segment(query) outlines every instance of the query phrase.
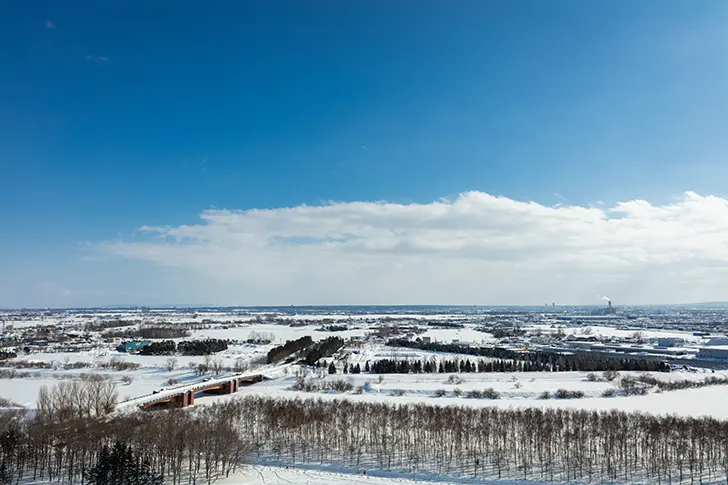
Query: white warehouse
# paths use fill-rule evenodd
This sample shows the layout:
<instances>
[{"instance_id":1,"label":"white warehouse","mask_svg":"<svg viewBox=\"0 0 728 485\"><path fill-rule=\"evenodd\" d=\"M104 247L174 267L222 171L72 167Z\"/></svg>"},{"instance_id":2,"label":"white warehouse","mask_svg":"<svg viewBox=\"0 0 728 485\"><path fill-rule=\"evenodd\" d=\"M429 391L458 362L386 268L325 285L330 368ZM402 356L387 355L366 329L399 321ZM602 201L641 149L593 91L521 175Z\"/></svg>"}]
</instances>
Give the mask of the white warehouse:
<instances>
[{"instance_id":1,"label":"white warehouse","mask_svg":"<svg viewBox=\"0 0 728 485\"><path fill-rule=\"evenodd\" d=\"M728 346L719 346L701 347L696 357L700 358L720 360L728 360Z\"/></svg>"}]
</instances>

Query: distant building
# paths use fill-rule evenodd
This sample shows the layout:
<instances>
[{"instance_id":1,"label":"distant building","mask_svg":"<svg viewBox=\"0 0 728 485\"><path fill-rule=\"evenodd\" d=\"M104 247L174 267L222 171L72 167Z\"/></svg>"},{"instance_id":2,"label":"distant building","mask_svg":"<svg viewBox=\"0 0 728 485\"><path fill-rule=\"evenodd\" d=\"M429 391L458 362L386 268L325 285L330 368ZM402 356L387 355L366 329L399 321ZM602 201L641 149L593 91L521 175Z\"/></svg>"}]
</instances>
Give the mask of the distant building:
<instances>
[{"instance_id":1,"label":"distant building","mask_svg":"<svg viewBox=\"0 0 728 485\"><path fill-rule=\"evenodd\" d=\"M710 346L728 346L728 337L712 337L703 345Z\"/></svg>"},{"instance_id":2,"label":"distant building","mask_svg":"<svg viewBox=\"0 0 728 485\"><path fill-rule=\"evenodd\" d=\"M624 319L623 317L618 315L557 315L556 319L563 321L571 321L577 323L606 322L617 322Z\"/></svg>"},{"instance_id":3,"label":"distant building","mask_svg":"<svg viewBox=\"0 0 728 485\"><path fill-rule=\"evenodd\" d=\"M150 341L144 340L146 341L135 341L127 342L123 343L116 347L117 351L121 352L130 353L134 353L140 351L144 347L150 344Z\"/></svg>"},{"instance_id":4,"label":"distant building","mask_svg":"<svg viewBox=\"0 0 728 485\"><path fill-rule=\"evenodd\" d=\"M679 346L684 344L684 339L680 338L670 337L658 337L655 341L657 347L663 348L674 347Z\"/></svg>"},{"instance_id":5,"label":"distant building","mask_svg":"<svg viewBox=\"0 0 728 485\"><path fill-rule=\"evenodd\" d=\"M616 309L613 307L612 302L611 300L608 301L608 305L607 312L606 310L607 315L612 315L616 314Z\"/></svg>"},{"instance_id":6,"label":"distant building","mask_svg":"<svg viewBox=\"0 0 728 485\"><path fill-rule=\"evenodd\" d=\"M700 347L697 357L702 358L716 360L728 360L728 346L714 346L710 347Z\"/></svg>"}]
</instances>

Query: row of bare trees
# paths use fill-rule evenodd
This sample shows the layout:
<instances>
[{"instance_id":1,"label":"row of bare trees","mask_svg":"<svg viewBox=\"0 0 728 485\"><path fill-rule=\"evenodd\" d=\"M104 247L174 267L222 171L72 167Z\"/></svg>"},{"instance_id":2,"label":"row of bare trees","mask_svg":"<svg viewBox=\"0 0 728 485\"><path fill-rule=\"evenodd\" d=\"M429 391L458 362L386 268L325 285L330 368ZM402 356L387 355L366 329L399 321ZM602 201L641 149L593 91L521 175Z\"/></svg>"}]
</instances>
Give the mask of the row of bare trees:
<instances>
[{"instance_id":1,"label":"row of bare trees","mask_svg":"<svg viewBox=\"0 0 728 485\"><path fill-rule=\"evenodd\" d=\"M247 439L233 426L227 415L225 405L199 409L140 412L123 415L110 415L105 418L79 418L74 416L25 418L17 414L0 414L0 485L15 484L22 482L86 483L91 471L102 457L103 450L120 443L133 451L136 456L143 456L154 475L163 477L164 483L178 484L187 483L211 483L217 478L227 476L243 463L249 451Z\"/></svg>"},{"instance_id":2,"label":"row of bare trees","mask_svg":"<svg viewBox=\"0 0 728 485\"><path fill-rule=\"evenodd\" d=\"M71 419L80 419L102 417L114 411L118 396L116 385L113 380L97 375L89 375L83 380L70 380L62 381L52 387L42 386L39 392L37 400L37 418L44 420L65 421Z\"/></svg>"},{"instance_id":3,"label":"row of bare trees","mask_svg":"<svg viewBox=\"0 0 728 485\"><path fill-rule=\"evenodd\" d=\"M73 413L39 413L33 420L0 413L0 474L9 484L24 480L66 482L81 481L95 464L103 447L121 443L147 459L153 472L162 475L167 484L211 482L218 477L227 476L248 459L266 459L285 464L331 464L353 470L380 469L457 477L576 482L702 483L725 480L728 473L728 422L707 418L683 418L635 413L533 408L519 409L477 408L420 404L400 405L325 399L280 399L252 396L237 400L198 408L101 416L93 412L83 417Z\"/></svg>"},{"instance_id":4,"label":"row of bare trees","mask_svg":"<svg viewBox=\"0 0 728 485\"><path fill-rule=\"evenodd\" d=\"M406 405L354 402L347 400L284 400L260 397L249 397L239 403L239 432L250 439L259 457L273 456L282 463L333 463L355 469L370 468L454 476L505 479L593 482L645 482L671 483L725 480L728 473L728 423L710 418L683 418L635 413L529 408L524 409L472 408L454 406Z\"/></svg>"}]
</instances>

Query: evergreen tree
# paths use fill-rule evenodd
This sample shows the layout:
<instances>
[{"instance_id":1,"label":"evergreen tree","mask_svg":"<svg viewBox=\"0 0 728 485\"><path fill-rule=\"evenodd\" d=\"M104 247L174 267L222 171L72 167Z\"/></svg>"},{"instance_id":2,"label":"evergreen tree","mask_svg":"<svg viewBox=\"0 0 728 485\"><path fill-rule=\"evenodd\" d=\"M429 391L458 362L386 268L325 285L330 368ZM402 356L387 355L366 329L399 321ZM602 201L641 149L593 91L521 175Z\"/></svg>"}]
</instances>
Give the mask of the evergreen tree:
<instances>
[{"instance_id":1,"label":"evergreen tree","mask_svg":"<svg viewBox=\"0 0 728 485\"><path fill-rule=\"evenodd\" d=\"M132 450L131 446L127 446L117 441L111 450L105 444L101 449L95 465L85 473L88 485L162 485L162 477L152 471L150 463Z\"/></svg>"},{"instance_id":2,"label":"evergreen tree","mask_svg":"<svg viewBox=\"0 0 728 485\"><path fill-rule=\"evenodd\" d=\"M336 368L334 362L332 361L329 366L328 369L328 373L331 374L336 374Z\"/></svg>"}]
</instances>

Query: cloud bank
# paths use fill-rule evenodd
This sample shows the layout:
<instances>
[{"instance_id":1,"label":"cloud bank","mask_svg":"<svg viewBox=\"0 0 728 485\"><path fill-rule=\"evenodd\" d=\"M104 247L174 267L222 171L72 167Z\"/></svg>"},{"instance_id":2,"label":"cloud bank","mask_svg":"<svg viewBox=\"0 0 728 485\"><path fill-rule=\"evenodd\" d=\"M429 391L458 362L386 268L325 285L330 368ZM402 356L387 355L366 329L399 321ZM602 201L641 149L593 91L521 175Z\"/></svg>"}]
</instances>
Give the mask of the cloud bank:
<instances>
[{"instance_id":1,"label":"cloud bank","mask_svg":"<svg viewBox=\"0 0 728 485\"><path fill-rule=\"evenodd\" d=\"M408 205L384 202L334 202L318 206L244 210L205 210L199 224L158 227L143 226L135 237L101 243L95 249L111 255L148 262L207 301L224 304L539 304L553 301L566 304L601 304L595 295L608 293L617 304L728 300L728 199L688 192L670 204L656 205L642 199L622 202L610 207L586 207L560 204L554 207L476 192L465 192L453 200Z\"/></svg>"}]
</instances>

